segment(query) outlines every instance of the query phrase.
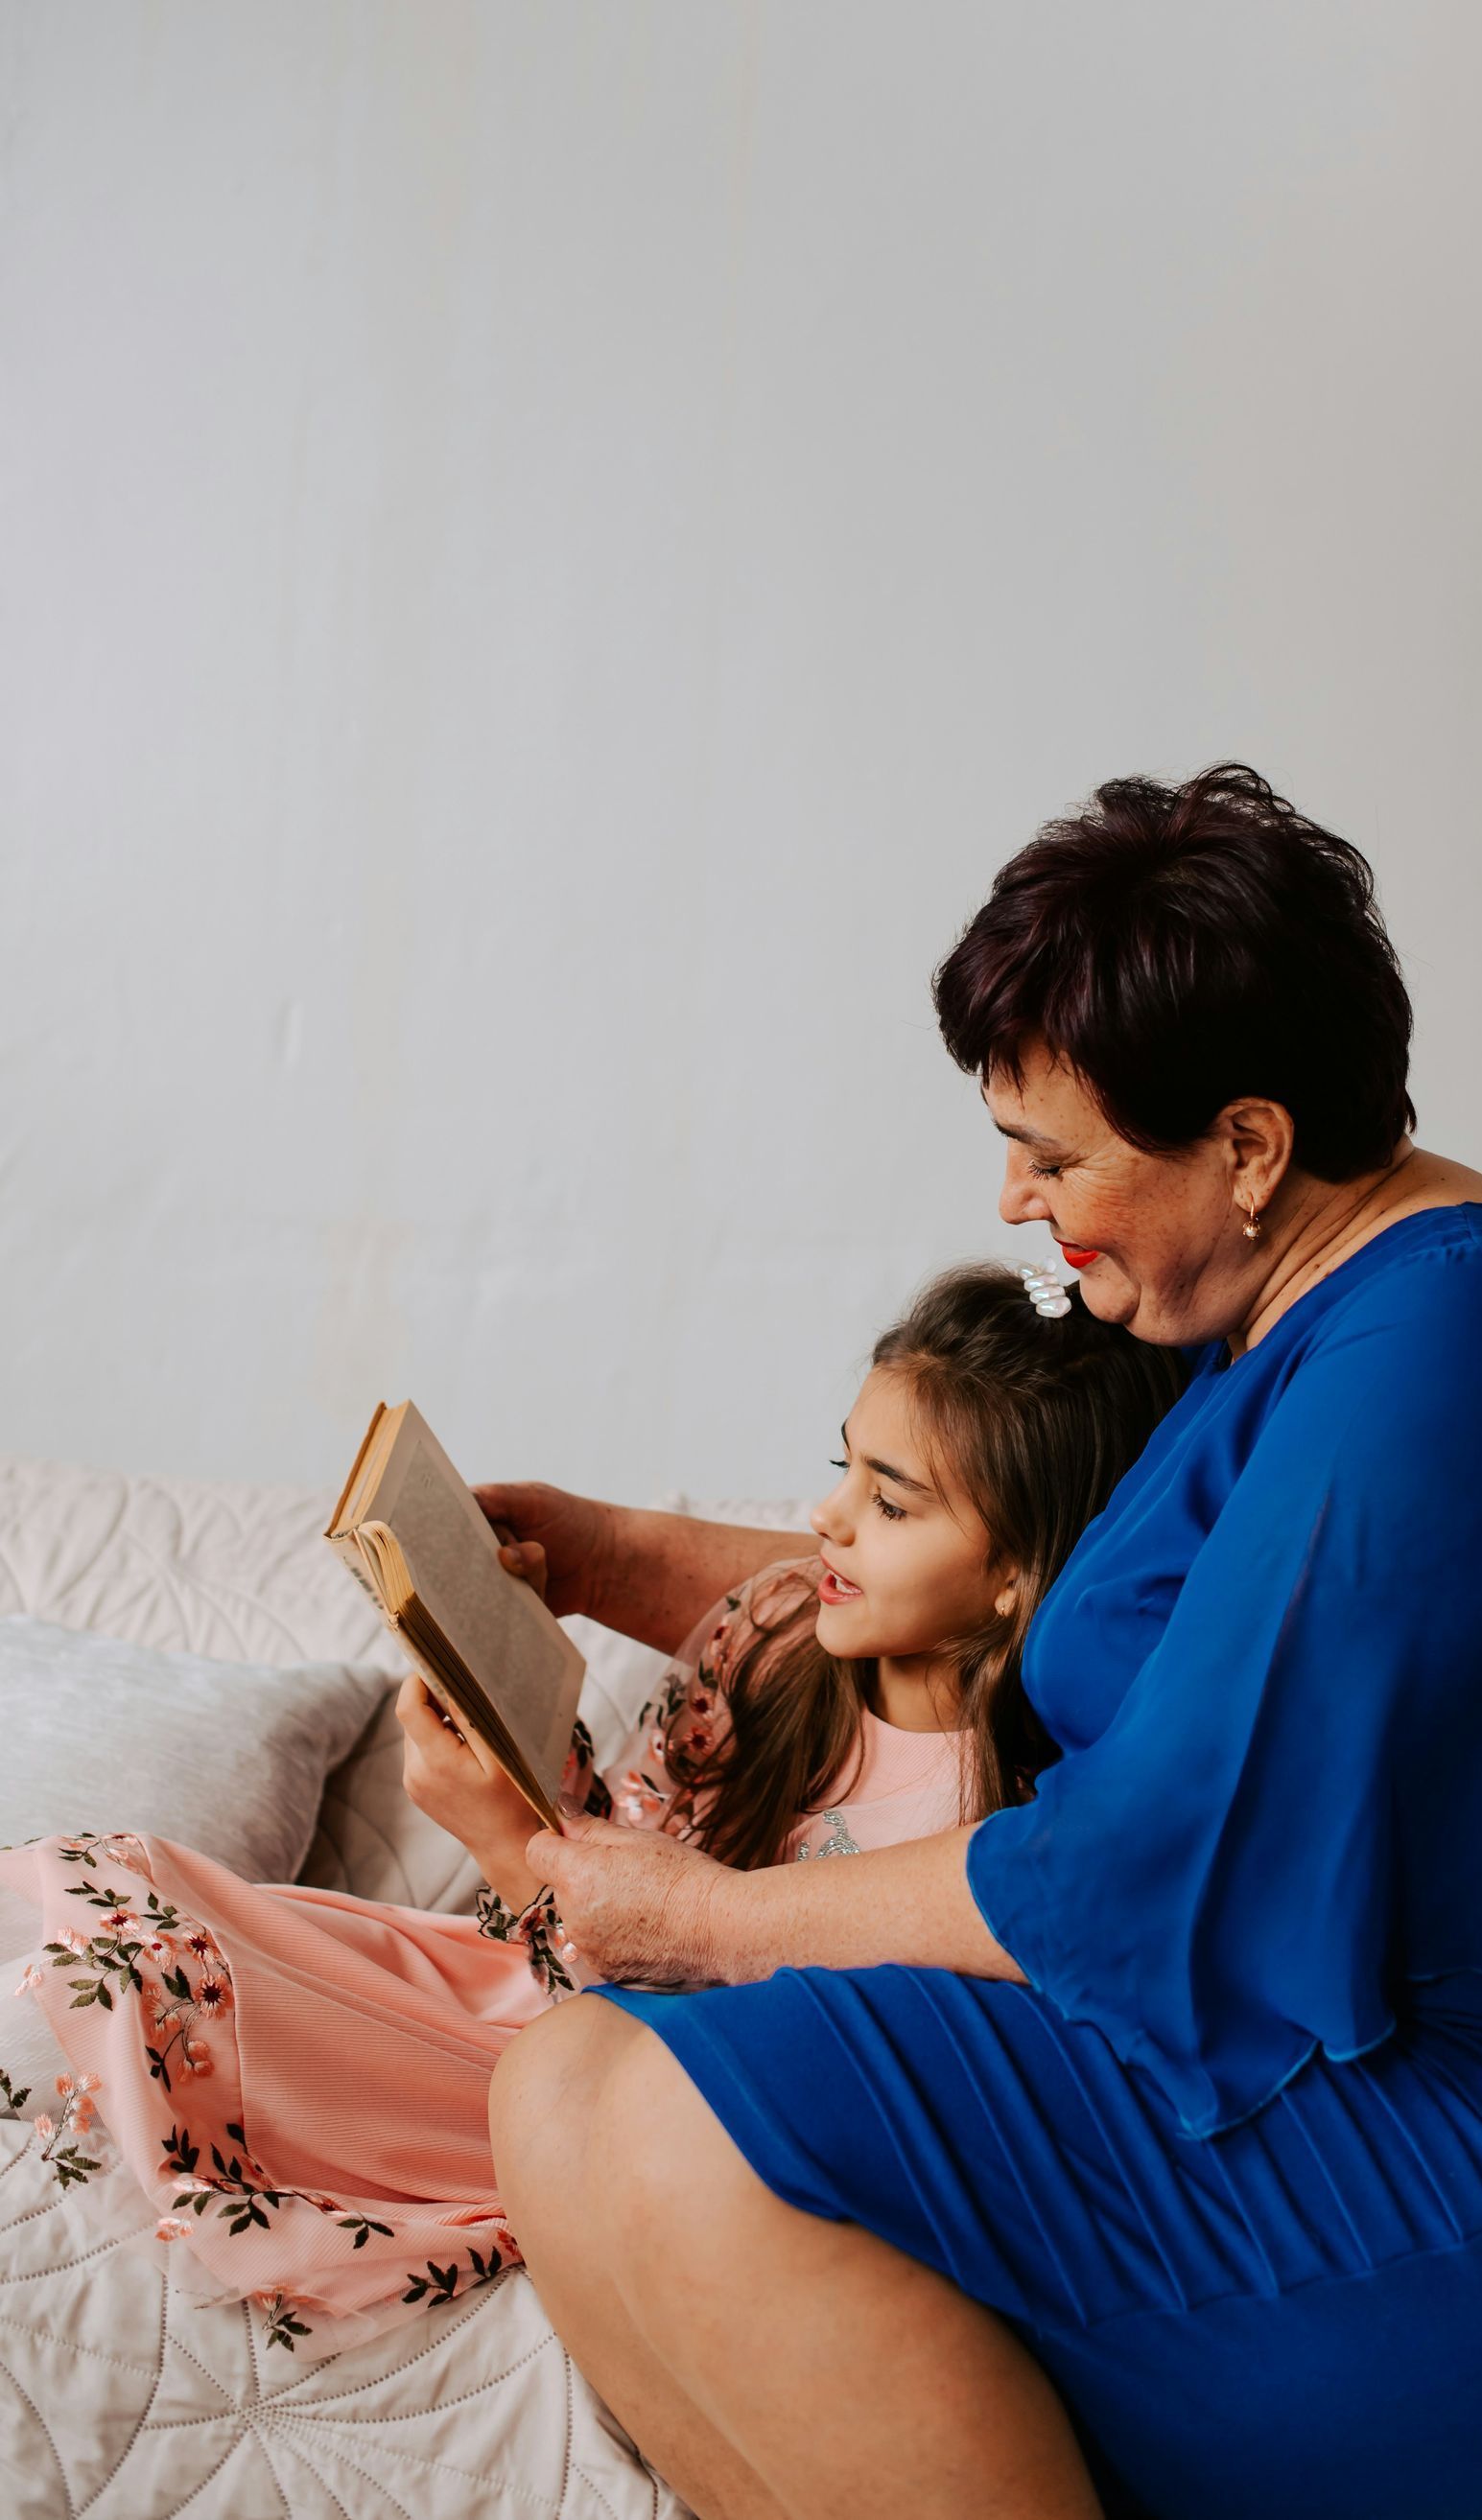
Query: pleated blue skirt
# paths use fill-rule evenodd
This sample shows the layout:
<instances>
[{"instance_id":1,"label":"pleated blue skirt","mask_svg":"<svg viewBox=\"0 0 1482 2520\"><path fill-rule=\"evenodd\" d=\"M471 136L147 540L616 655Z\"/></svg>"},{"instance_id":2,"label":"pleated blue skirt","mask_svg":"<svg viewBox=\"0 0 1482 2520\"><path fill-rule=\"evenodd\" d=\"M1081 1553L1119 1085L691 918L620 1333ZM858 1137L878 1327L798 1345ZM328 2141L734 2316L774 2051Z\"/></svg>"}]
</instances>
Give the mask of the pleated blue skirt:
<instances>
[{"instance_id":1,"label":"pleated blue skirt","mask_svg":"<svg viewBox=\"0 0 1482 2520\"><path fill-rule=\"evenodd\" d=\"M1316 2054L1255 2117L1216 2138L1191 2138L1147 2075L1119 2061L1098 2029L1070 2023L1030 1987L895 1966L854 1971L785 1970L764 1983L680 1996L599 1989L662 2038L760 2178L796 2208L865 2227L1006 2318L1058 2386L1114 2520L1482 2520L1482 1979L1468 1973L1413 1987L1406 2021L1378 2049L1342 2065Z\"/></svg>"}]
</instances>

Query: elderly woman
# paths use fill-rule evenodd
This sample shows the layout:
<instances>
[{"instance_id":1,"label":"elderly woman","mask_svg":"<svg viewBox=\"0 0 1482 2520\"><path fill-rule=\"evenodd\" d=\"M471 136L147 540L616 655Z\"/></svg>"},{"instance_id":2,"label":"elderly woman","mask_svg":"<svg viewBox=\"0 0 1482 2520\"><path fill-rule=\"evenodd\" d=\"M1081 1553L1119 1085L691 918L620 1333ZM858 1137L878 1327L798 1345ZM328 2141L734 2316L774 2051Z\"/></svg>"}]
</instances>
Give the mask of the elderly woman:
<instances>
[{"instance_id":1,"label":"elderly woman","mask_svg":"<svg viewBox=\"0 0 1482 2520\"><path fill-rule=\"evenodd\" d=\"M1030 1801L968 1828L846 1862L734 1873L678 1841L587 1822L538 1853L576 1944L615 1982L526 2031L493 2082L492 2140L511 2216L555 2326L654 2464L705 2520L896 2519L1079 2520L1099 2510L1188 2520L1332 2514L1335 2520L1473 2520L1482 2503L1482 1177L1411 1144L1409 1003L1363 858L1234 765L1175 788L1121 780L1019 852L936 978L942 1031L1009 1147L1003 1219L1048 1227L1098 1315L1197 1353L1193 1382L1080 1545L1033 1627L1023 1679L1060 1753ZM776 1537L627 1514L539 1489L484 1491L486 1510L546 1548L556 1607L581 1607L671 1649L716 1593L776 1552Z\"/></svg>"}]
</instances>

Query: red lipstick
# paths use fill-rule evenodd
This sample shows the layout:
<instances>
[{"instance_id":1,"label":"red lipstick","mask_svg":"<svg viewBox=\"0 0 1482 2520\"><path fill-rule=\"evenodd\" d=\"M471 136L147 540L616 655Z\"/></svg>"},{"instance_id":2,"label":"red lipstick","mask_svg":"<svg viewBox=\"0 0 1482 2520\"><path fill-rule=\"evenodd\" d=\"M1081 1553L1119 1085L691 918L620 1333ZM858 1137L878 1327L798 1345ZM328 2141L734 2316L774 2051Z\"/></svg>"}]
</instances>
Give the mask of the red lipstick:
<instances>
[{"instance_id":1,"label":"red lipstick","mask_svg":"<svg viewBox=\"0 0 1482 2520\"><path fill-rule=\"evenodd\" d=\"M1072 1268L1083 1270L1099 1258L1100 1254L1095 1249L1073 1246L1067 1243L1061 1243L1060 1247L1065 1260Z\"/></svg>"}]
</instances>

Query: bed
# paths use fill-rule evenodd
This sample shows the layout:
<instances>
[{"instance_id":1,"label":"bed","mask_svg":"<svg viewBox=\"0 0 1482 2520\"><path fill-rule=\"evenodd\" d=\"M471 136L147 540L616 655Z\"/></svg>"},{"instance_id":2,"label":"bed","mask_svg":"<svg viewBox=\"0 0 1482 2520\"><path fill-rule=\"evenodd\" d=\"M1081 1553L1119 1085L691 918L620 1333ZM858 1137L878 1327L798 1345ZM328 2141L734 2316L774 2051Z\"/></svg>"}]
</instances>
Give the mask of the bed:
<instances>
[{"instance_id":1,"label":"bed","mask_svg":"<svg viewBox=\"0 0 1482 2520\"><path fill-rule=\"evenodd\" d=\"M0 2115L0 2472L8 2520L463 2520L472 2510L529 2520L682 2520L682 2510L571 2363L520 2271L429 2312L420 2322L301 2367L265 2353L259 2316L245 2305L200 2307L132 2245L151 2209L121 2178L60 2189L23 2116ZM195 1655L226 1677L246 1665L285 1674L347 1667L355 1678L353 1739L324 1776L299 1878L363 1895L449 1911L471 1908L477 1879L463 1851L408 1805L399 1789L400 1734L390 1706L401 1666L393 1643L320 1539L332 1498L312 1491L112 1474L22 1459L0 1459L0 1638L25 1642L20 1619L169 1656ZM567 1622L589 1663L581 1709L601 1756L613 1756L661 1658L581 1619ZM670 1509L797 1530L808 1514L799 1501L704 1504L673 1494L657 1501ZM3 2004L25 1946L25 1925L9 1910L0 1918ZM71 1811L45 1809L26 1831L75 1825Z\"/></svg>"}]
</instances>

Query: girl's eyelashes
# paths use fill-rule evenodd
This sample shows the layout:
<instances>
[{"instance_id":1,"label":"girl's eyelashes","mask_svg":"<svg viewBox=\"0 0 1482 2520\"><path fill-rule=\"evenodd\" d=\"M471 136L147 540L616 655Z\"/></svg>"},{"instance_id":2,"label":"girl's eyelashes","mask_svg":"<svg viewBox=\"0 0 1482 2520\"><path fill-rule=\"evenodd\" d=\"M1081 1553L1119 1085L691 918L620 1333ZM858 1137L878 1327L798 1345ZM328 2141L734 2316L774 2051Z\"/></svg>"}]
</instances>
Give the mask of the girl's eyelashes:
<instances>
[{"instance_id":1,"label":"girl's eyelashes","mask_svg":"<svg viewBox=\"0 0 1482 2520\"><path fill-rule=\"evenodd\" d=\"M879 1508L883 1516L889 1520L906 1519L905 1510L887 1502L879 1492L875 1490L872 1501ZM850 1465L847 1460L830 1461L829 1464L847 1472Z\"/></svg>"},{"instance_id":2,"label":"girl's eyelashes","mask_svg":"<svg viewBox=\"0 0 1482 2520\"><path fill-rule=\"evenodd\" d=\"M1058 1178L1063 1168L1059 1165L1042 1165L1031 1161L1028 1168L1033 1176L1042 1179Z\"/></svg>"}]
</instances>

